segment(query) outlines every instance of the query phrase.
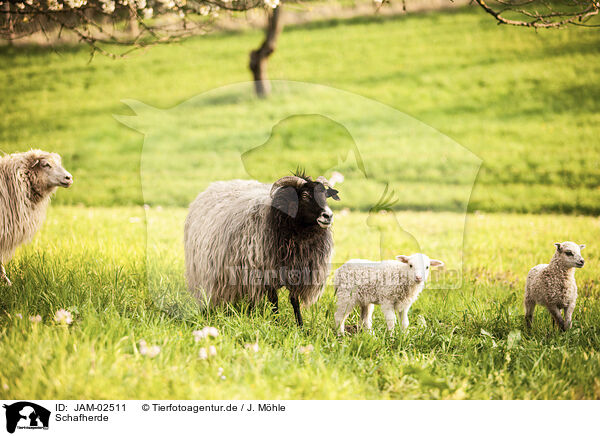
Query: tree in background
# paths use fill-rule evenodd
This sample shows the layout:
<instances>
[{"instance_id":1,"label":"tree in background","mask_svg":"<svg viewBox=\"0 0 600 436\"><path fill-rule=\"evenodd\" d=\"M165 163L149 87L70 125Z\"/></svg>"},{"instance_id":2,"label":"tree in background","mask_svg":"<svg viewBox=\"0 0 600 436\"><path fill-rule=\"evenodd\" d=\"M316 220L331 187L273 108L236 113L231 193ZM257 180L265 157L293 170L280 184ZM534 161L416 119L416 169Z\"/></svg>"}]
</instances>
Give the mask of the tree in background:
<instances>
[{"instance_id":1,"label":"tree in background","mask_svg":"<svg viewBox=\"0 0 600 436\"><path fill-rule=\"evenodd\" d=\"M48 39L59 38L65 30L75 35L78 41L89 45L92 55L98 52L113 57L122 57L133 50L156 44L174 42L193 35L204 34L214 29L217 17L222 13L236 18L240 13L256 9L265 9L267 16L265 39L261 45L250 53L249 67L253 75L257 95L264 98L270 91L267 76L267 60L276 48L278 38L283 28L280 0L17 0L0 0L0 38L10 41L37 33L43 33ZM489 4L484 0L473 0L485 11L502 24L539 28L555 28L568 25L599 26L590 21L600 11L600 0L495 0ZM390 0L375 0L376 11Z\"/></svg>"},{"instance_id":2,"label":"tree in background","mask_svg":"<svg viewBox=\"0 0 600 436\"><path fill-rule=\"evenodd\" d=\"M489 4L484 0L474 0L483 10L495 18L499 24L504 24L536 28L556 28L571 25L578 25L592 27L599 27L600 23L590 23L590 19L599 15L600 7L600 0L555 0L551 1L545 0L494 0Z\"/></svg>"}]
</instances>

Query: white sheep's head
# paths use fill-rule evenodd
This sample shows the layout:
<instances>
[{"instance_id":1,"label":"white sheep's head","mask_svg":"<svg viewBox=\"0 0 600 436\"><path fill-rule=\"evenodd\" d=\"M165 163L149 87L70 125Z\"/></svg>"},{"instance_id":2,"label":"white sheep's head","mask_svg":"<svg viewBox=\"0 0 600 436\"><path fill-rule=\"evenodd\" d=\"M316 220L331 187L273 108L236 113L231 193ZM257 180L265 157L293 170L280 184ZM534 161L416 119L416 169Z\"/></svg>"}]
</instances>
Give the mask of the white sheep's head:
<instances>
[{"instance_id":1,"label":"white sheep's head","mask_svg":"<svg viewBox=\"0 0 600 436\"><path fill-rule=\"evenodd\" d=\"M585 245L580 245L570 241L566 241L561 243L555 243L556 249L555 257L564 267L569 268L582 268L585 262L581 254L581 250L585 248Z\"/></svg>"},{"instance_id":2,"label":"white sheep's head","mask_svg":"<svg viewBox=\"0 0 600 436\"><path fill-rule=\"evenodd\" d=\"M408 265L408 276L409 280L419 283L426 282L430 271L430 267L440 267L444 265L442 261L434 259L430 259L427 255L421 253L417 253L410 256L402 255L395 256L397 260Z\"/></svg>"},{"instance_id":3,"label":"white sheep's head","mask_svg":"<svg viewBox=\"0 0 600 436\"><path fill-rule=\"evenodd\" d=\"M73 183L73 178L71 174L63 168L60 155L39 150L31 150L28 154L29 177L33 185L37 191L42 192L50 191L58 187L69 188Z\"/></svg>"}]
</instances>

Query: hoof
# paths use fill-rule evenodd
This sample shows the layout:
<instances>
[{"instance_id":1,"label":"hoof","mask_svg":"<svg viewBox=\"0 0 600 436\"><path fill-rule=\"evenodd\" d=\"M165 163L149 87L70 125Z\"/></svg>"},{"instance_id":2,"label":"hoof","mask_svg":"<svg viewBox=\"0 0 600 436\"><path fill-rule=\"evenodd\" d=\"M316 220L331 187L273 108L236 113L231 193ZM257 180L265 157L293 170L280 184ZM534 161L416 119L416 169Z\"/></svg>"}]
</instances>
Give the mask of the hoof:
<instances>
[{"instance_id":1,"label":"hoof","mask_svg":"<svg viewBox=\"0 0 600 436\"><path fill-rule=\"evenodd\" d=\"M346 325L345 328L345 333L352 334L354 334L358 332L359 330L359 326L357 325Z\"/></svg>"}]
</instances>

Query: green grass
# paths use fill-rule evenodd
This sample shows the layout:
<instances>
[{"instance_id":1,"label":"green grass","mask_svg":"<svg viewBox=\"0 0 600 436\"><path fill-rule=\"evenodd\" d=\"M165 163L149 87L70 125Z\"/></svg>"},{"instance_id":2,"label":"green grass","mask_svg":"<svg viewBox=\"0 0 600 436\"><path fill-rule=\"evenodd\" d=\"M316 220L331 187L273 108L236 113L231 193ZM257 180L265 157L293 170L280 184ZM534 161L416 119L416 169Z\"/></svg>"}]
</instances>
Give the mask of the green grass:
<instances>
[{"instance_id":1,"label":"green grass","mask_svg":"<svg viewBox=\"0 0 600 436\"><path fill-rule=\"evenodd\" d=\"M469 205L471 210L595 214L600 213L600 146L600 97L597 84L600 80L600 33L576 27L558 31L535 31L499 26L480 10L465 9L456 12L423 14L392 18L359 18L348 21L334 20L286 29L269 67L271 78L324 84L378 100L412 116L448 136L480 157L484 161ZM143 137L117 122L111 114L131 114L119 101L132 98L165 110L213 88L250 79L246 68L248 52L260 42L261 33L254 31L243 33L217 34L166 47L157 47L118 62L97 56L90 64L86 47L58 47L58 53L46 48L0 48L0 95L0 149L8 152L36 146L61 152L78 181L71 193L57 197L57 203L112 206L143 204L138 166ZM259 135L255 122L267 122L276 109L293 115L305 103L299 98L277 95L267 103L237 96L214 101L211 107L184 106L183 130L174 136L158 136L161 145L176 151L169 155L163 195L156 204L186 206L197 191L183 186L180 166L195 162L200 188L216 177L248 176L234 157L254 146L249 140ZM351 175L345 207L366 211L387 180L407 192L396 208L426 210L464 210L464 191L471 183L456 177L462 173L439 158L414 163L401 153L393 157L374 156L369 162L370 180L367 186L355 187L351 164L344 167ZM263 157L262 167L288 171L296 162L280 161L281 154L295 161L294 147L309 146L311 159L318 162L317 149L341 149L352 139L329 121L306 116L281 122L272 138L283 153ZM407 130L395 130L393 123L381 123L359 107L346 110L375 134L366 145L391 152L390 145L398 140L408 147L413 139ZM426 195L439 190L442 195Z\"/></svg>"},{"instance_id":2,"label":"green grass","mask_svg":"<svg viewBox=\"0 0 600 436\"><path fill-rule=\"evenodd\" d=\"M600 309L597 276L599 249L592 242L600 237L598 220L586 217L519 215L468 215L465 243L465 278L461 290L425 290L409 313L411 324L407 332L386 336L381 310L375 309L374 335L361 333L337 339L333 325L334 297L331 285L317 304L304 311L306 328L298 329L284 291L281 295L282 314L276 319L266 306L247 314L234 308L201 312L195 305L167 285L156 296L146 287L145 226L141 208L88 209L79 207L53 207L41 235L19 252L7 270L14 282L13 288L0 287L0 398L318 398L322 399L379 398L600 398ZM522 303L524 278L530 266L548 260L553 250L552 242L569 238L589 244L585 251L586 267L576 273L580 291L572 329L565 334L552 327L548 313L538 307L532 332L524 330ZM452 213L404 212L405 220L418 223L424 241L435 240L437 248L431 254L453 264L459 255L445 251L453 242L443 236L462 217ZM377 247L352 230L367 218L365 214L355 213L336 218L336 263L344 260L360 246L360 256L377 257ZM191 331L206 325L218 326L221 336L209 342L217 347L217 357L201 361ZM154 214L169 238L179 234L185 210L168 208ZM180 270L184 257L179 247L170 245L164 258L149 257L151 269L158 265L161 271ZM161 346L161 353L153 360L138 354L135 344L141 339ZM58 308L69 308L76 316L71 327L56 326L51 317ZM243 346L258 339L260 350L255 355ZM42 314L42 324L29 323L28 315ZM298 347L313 344L314 352L303 355ZM348 322L357 323L359 315L355 312ZM218 376L218 368L223 368L225 381Z\"/></svg>"}]
</instances>

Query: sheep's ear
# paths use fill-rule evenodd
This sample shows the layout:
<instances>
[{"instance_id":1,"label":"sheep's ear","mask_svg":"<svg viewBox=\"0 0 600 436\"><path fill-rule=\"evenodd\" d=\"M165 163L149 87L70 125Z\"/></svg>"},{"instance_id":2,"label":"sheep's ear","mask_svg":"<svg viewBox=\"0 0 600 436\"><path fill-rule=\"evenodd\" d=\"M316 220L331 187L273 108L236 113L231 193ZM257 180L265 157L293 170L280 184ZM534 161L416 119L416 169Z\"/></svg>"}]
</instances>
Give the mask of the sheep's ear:
<instances>
[{"instance_id":1,"label":"sheep's ear","mask_svg":"<svg viewBox=\"0 0 600 436\"><path fill-rule=\"evenodd\" d=\"M340 192L332 188L327 187L326 192L326 197L330 197L337 201L340 201L340 197L337 194Z\"/></svg>"},{"instance_id":2,"label":"sheep's ear","mask_svg":"<svg viewBox=\"0 0 600 436\"><path fill-rule=\"evenodd\" d=\"M405 255L397 255L396 258L399 261L404 263L408 263L409 261L409 257Z\"/></svg>"},{"instance_id":3,"label":"sheep's ear","mask_svg":"<svg viewBox=\"0 0 600 436\"><path fill-rule=\"evenodd\" d=\"M441 267L444 266L444 262L435 259L431 259L430 262L430 266L434 267L439 266Z\"/></svg>"},{"instance_id":4,"label":"sheep's ear","mask_svg":"<svg viewBox=\"0 0 600 436\"><path fill-rule=\"evenodd\" d=\"M558 252L561 252L561 243L556 243L554 244L556 247Z\"/></svg>"},{"instance_id":5,"label":"sheep's ear","mask_svg":"<svg viewBox=\"0 0 600 436\"><path fill-rule=\"evenodd\" d=\"M585 244L581 244L580 247L581 250L585 248L587 246Z\"/></svg>"},{"instance_id":6,"label":"sheep's ear","mask_svg":"<svg viewBox=\"0 0 600 436\"><path fill-rule=\"evenodd\" d=\"M298 212L299 203L297 191L292 187L289 186L285 187L286 186L278 188L274 193L273 192L271 206L279 210L289 216L295 218Z\"/></svg>"}]
</instances>

